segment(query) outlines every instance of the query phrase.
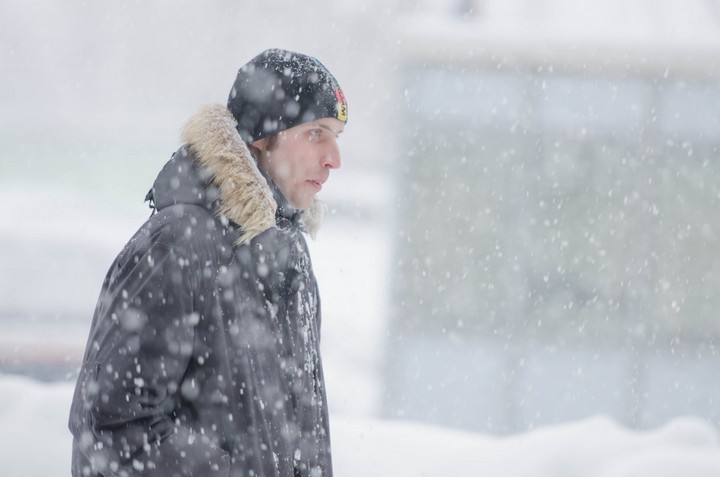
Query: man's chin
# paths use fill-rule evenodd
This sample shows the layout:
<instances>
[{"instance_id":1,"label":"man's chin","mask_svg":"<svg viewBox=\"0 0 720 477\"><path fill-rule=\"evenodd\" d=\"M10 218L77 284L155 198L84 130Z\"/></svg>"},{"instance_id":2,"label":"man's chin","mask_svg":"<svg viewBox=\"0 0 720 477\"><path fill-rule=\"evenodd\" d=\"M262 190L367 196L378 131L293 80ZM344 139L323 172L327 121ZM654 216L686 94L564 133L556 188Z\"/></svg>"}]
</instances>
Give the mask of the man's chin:
<instances>
[{"instance_id":1,"label":"man's chin","mask_svg":"<svg viewBox=\"0 0 720 477\"><path fill-rule=\"evenodd\" d=\"M310 198L310 199L302 201L297 202L295 201L290 202L290 206L297 210L303 211L309 208L310 208L314 201L314 198Z\"/></svg>"}]
</instances>

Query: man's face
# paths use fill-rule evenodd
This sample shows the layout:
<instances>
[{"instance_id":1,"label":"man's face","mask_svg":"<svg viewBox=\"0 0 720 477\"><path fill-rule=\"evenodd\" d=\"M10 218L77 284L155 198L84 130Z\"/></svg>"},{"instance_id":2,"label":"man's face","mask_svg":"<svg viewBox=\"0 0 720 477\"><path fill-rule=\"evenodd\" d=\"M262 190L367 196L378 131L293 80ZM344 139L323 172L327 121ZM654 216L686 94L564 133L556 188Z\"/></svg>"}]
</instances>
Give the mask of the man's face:
<instances>
[{"instance_id":1,"label":"man's face","mask_svg":"<svg viewBox=\"0 0 720 477\"><path fill-rule=\"evenodd\" d=\"M331 170L341 167L341 161L337 138L344 128L344 122L334 118L324 118L315 121L304 123L281 132L274 138L264 138L251 144L261 152L258 159L259 166L267 172L292 206L297 209L306 209L312 204L314 196L319 192L329 176Z\"/></svg>"}]
</instances>

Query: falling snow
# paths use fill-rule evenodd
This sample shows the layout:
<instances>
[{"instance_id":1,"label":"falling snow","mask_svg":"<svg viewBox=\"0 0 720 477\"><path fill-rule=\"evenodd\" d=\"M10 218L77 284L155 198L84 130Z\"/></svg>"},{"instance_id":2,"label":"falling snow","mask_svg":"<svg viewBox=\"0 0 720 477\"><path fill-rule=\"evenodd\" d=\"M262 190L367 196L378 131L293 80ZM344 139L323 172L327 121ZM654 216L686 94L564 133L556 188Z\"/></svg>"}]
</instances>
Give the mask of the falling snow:
<instances>
[{"instance_id":1,"label":"falling snow","mask_svg":"<svg viewBox=\"0 0 720 477\"><path fill-rule=\"evenodd\" d=\"M0 372L31 375L35 382L4 374L0 379L0 464L9 477L68 475L70 440L67 423L71 392L102 279L117 252L149 214L141 199L178 141L177 129L200 104L221 102L239 63L267 45L310 51L332 66L348 97L351 118L342 140L343 168L322 190L329 210L317 241L308 242L322 300L322 346L336 475L646 476L667 477L720 475L718 352L720 295L718 149L720 145L720 30L712 1L662 2L559 0L532 3L502 0L386 1L316 0L291 6L279 1L185 6L130 1L101 6L73 1L59 5L11 0L2 15L4 77L0 177ZM175 359L191 359L198 370L214 366L213 347L194 354L192 339L181 330L205 324L199 313L184 313L162 331L136 301L163 303L168 297L122 289L117 298L124 303L109 317L124 335L117 348L128 366L108 364L95 370L99 376L132 389L121 398L134 403L153 385L148 378L172 376ZM307 388L317 365L320 331L305 322L298 329L302 359L277 359L277 367ZM168 383L168 392L195 403L207 400L227 406L231 373L218 373L208 394L197 379ZM274 338L263 321L250 327L228 322L228 336L237 346L271 350ZM150 335L166 347L166 357L155 367L133 358ZM240 301L232 286L244 272L227 266L219 272L220 303ZM182 457L236 418L224 412L220 423L177 444ZM281 412L286 395L267 385L255 401L263 412ZM213 267L175 255L175 279L196 265L208 279ZM311 295L291 303L298 317L308 316L321 304ZM148 273L165 268L161 254L134 257ZM273 280L272 264L260 260L250 272L266 282ZM215 225L211 219L178 232L186 238ZM271 322L284 314L270 300L262 302ZM153 461L133 459L130 469L152 471ZM185 169L167 183L172 190L183 190ZM319 399L311 392L299 404L313 410ZM116 462L99 455L99 465L118 471ZM308 442L297 442L296 460L306 455ZM91 447L95 437L83 432L79 441ZM153 448L142 435L137 444L149 453ZM90 383L89 396L103 390ZM100 351L100 336L89 347ZM291 422L288 434L301 433Z\"/></svg>"}]
</instances>

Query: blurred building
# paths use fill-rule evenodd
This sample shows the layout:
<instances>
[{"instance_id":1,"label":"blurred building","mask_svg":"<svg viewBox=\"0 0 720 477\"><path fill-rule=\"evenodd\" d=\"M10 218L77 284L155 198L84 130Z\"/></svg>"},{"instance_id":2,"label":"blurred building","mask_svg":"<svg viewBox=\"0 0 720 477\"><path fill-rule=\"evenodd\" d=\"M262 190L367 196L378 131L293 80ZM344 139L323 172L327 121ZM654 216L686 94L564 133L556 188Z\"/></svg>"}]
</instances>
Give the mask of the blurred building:
<instances>
[{"instance_id":1,"label":"blurred building","mask_svg":"<svg viewBox=\"0 0 720 477\"><path fill-rule=\"evenodd\" d=\"M655 426L677 415L695 415L720 425L717 342L720 337L720 257L720 182L720 2L521 1L479 0L426 3L403 24L401 82L404 106L396 118L402 125L396 179L399 184L391 324L385 385L385 415L499 433L512 432L603 413L634 427Z\"/></svg>"}]
</instances>

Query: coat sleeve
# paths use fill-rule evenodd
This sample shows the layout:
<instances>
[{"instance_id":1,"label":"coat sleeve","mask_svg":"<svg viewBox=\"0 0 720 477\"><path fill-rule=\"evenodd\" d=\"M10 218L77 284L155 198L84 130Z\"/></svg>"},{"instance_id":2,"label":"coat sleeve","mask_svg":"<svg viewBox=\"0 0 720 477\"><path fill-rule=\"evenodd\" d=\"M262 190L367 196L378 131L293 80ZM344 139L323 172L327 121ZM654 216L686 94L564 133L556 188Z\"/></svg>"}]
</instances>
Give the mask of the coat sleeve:
<instances>
[{"instance_id":1,"label":"coat sleeve","mask_svg":"<svg viewBox=\"0 0 720 477\"><path fill-rule=\"evenodd\" d=\"M74 452L81 453L92 475L99 471L102 475L187 476L229 475L230 458L228 453L191 428L185 419L178 418L176 411L186 395L194 392L192 381L184 381L183 377L193 353L193 343L198 314L193 308L196 286L193 282L194 272L183 255L176 248L156 244L118 260L108 275L97 307L89 340L71 411L70 427L75 435Z\"/></svg>"}]
</instances>

